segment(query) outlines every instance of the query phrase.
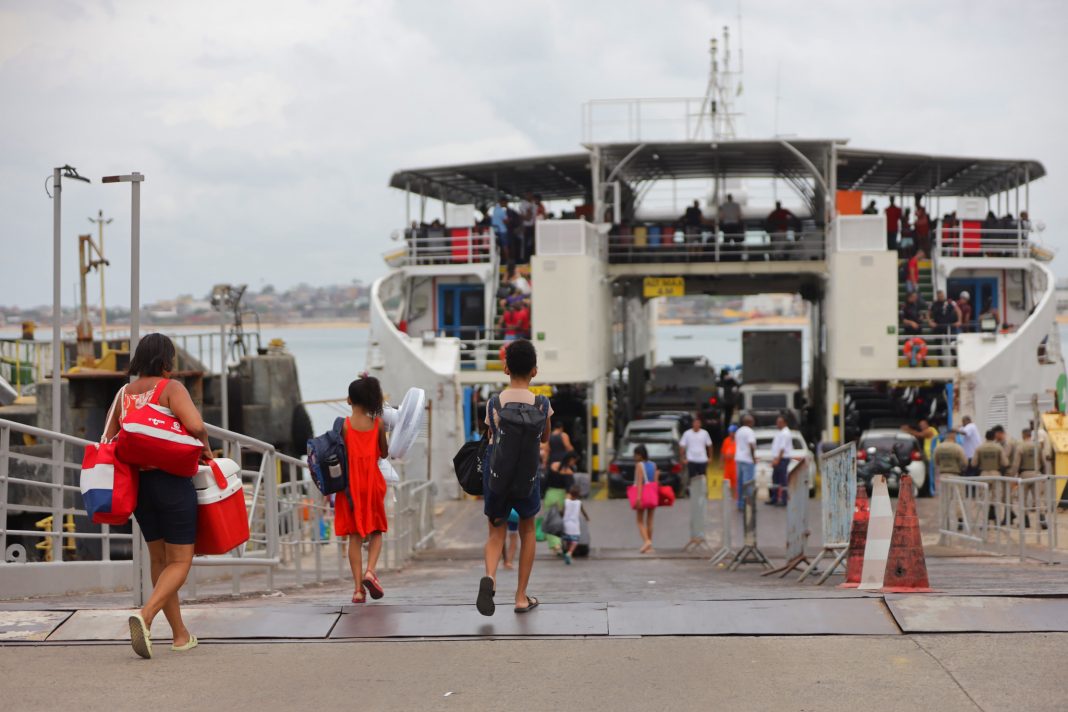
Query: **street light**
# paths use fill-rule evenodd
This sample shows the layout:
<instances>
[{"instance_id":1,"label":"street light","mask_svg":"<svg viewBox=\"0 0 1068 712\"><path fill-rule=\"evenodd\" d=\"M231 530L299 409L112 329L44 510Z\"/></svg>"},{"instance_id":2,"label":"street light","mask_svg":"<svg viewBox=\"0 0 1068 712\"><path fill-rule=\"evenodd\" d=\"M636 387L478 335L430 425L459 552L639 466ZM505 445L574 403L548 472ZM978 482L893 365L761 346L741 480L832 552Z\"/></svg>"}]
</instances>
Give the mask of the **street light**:
<instances>
[{"instance_id":1,"label":"street light","mask_svg":"<svg viewBox=\"0 0 1068 712\"><path fill-rule=\"evenodd\" d=\"M130 338L129 347L131 358L139 340L140 317L139 312L140 260L140 183L144 181L144 176L138 172L134 172L128 175L108 176L102 177L102 183L112 183L131 182L131 273Z\"/></svg>"},{"instance_id":2,"label":"street light","mask_svg":"<svg viewBox=\"0 0 1068 712\"><path fill-rule=\"evenodd\" d=\"M61 205L62 179L66 178L91 183L89 179L79 175L76 169L67 164L54 168L52 178L53 193L49 194L53 201L53 294L52 341L52 429L55 434L61 432L61 359L63 346L61 339ZM63 508L64 492L64 475L62 462L63 442L55 436L52 440L52 482L54 486L52 493L52 508L54 513L52 526L53 542L61 542L63 517L57 514ZM63 546L54 546L53 551L59 562L63 560ZM48 189L46 180L46 194Z\"/></svg>"}]
</instances>

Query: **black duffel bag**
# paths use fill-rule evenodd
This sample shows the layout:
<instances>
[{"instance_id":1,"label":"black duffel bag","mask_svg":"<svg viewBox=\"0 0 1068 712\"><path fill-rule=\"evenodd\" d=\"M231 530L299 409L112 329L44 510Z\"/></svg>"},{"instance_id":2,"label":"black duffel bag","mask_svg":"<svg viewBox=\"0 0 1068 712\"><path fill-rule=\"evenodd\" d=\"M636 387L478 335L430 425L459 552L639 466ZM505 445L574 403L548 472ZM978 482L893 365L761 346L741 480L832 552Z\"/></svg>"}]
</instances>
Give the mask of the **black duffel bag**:
<instances>
[{"instance_id":1,"label":"black duffel bag","mask_svg":"<svg viewBox=\"0 0 1068 712\"><path fill-rule=\"evenodd\" d=\"M488 439L483 436L480 440L467 442L463 444L453 459L454 469L461 488L467 494L477 496L483 496L483 479L482 475L488 446Z\"/></svg>"}]
</instances>

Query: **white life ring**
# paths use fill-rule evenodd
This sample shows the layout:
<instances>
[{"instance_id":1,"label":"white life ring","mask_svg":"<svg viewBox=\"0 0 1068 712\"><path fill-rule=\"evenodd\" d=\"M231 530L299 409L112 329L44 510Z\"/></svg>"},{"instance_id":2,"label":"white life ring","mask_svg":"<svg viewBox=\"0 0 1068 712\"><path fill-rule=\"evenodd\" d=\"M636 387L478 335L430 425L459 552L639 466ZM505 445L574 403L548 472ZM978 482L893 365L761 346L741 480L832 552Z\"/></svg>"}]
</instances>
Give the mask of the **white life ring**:
<instances>
[{"instance_id":1,"label":"white life ring","mask_svg":"<svg viewBox=\"0 0 1068 712\"><path fill-rule=\"evenodd\" d=\"M396 459L403 459L419 434L426 405L426 395L424 389L414 388L409 389L397 410L393 425L389 453L390 457Z\"/></svg>"}]
</instances>

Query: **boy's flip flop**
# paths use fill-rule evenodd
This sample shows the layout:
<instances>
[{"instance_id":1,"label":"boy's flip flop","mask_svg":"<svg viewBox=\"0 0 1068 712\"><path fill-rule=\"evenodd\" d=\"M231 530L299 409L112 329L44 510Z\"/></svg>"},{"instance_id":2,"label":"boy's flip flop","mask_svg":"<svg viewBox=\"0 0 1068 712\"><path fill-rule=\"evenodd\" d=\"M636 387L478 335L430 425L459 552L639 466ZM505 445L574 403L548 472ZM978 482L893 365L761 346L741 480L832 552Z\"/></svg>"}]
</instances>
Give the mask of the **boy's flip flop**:
<instances>
[{"instance_id":1,"label":"boy's flip flop","mask_svg":"<svg viewBox=\"0 0 1068 712\"><path fill-rule=\"evenodd\" d=\"M525 607L515 607L514 610L515 613L520 614L526 613L532 610L538 606L539 602L537 598L532 596L528 596L528 605Z\"/></svg>"},{"instance_id":2,"label":"boy's flip flop","mask_svg":"<svg viewBox=\"0 0 1068 712\"><path fill-rule=\"evenodd\" d=\"M184 644L180 646L172 645L170 650L181 652L190 650L198 646L198 640L195 635L191 635L189 640Z\"/></svg>"},{"instance_id":3,"label":"boy's flip flop","mask_svg":"<svg viewBox=\"0 0 1068 712\"><path fill-rule=\"evenodd\" d=\"M487 616L492 616L495 611L495 604L493 598L495 593L494 588L494 582L492 578L488 576L483 576L480 581L478 595L476 601L476 607L480 614Z\"/></svg>"},{"instance_id":4,"label":"boy's flip flop","mask_svg":"<svg viewBox=\"0 0 1068 712\"><path fill-rule=\"evenodd\" d=\"M137 613L130 616L128 620L131 638L131 644L136 654L143 658L148 659L152 659L152 647L149 629L140 613Z\"/></svg>"}]
</instances>

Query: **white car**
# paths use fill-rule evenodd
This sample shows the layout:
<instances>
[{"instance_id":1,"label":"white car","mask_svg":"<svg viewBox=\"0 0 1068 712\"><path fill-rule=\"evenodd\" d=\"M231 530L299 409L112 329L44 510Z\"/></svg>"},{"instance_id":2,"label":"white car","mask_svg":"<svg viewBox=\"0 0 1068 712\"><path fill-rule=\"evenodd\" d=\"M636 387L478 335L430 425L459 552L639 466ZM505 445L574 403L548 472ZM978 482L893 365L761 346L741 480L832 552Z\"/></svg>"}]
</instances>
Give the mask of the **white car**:
<instances>
[{"instance_id":1,"label":"white car","mask_svg":"<svg viewBox=\"0 0 1068 712\"><path fill-rule=\"evenodd\" d=\"M674 419L658 418L632 420L626 425L623 436L624 441L648 439L655 440L670 440L677 442L681 439L683 431L678 421Z\"/></svg>"},{"instance_id":2,"label":"white car","mask_svg":"<svg viewBox=\"0 0 1068 712\"><path fill-rule=\"evenodd\" d=\"M756 440L756 473L755 477L758 501L768 499L770 487L772 486L772 457L771 448L774 437L778 431L774 428L755 428L754 432ZM792 446L789 458L793 461L804 461L808 464L807 471L809 497L815 496L815 479L816 475L815 458L807 446L799 430L791 430Z\"/></svg>"}]
</instances>

